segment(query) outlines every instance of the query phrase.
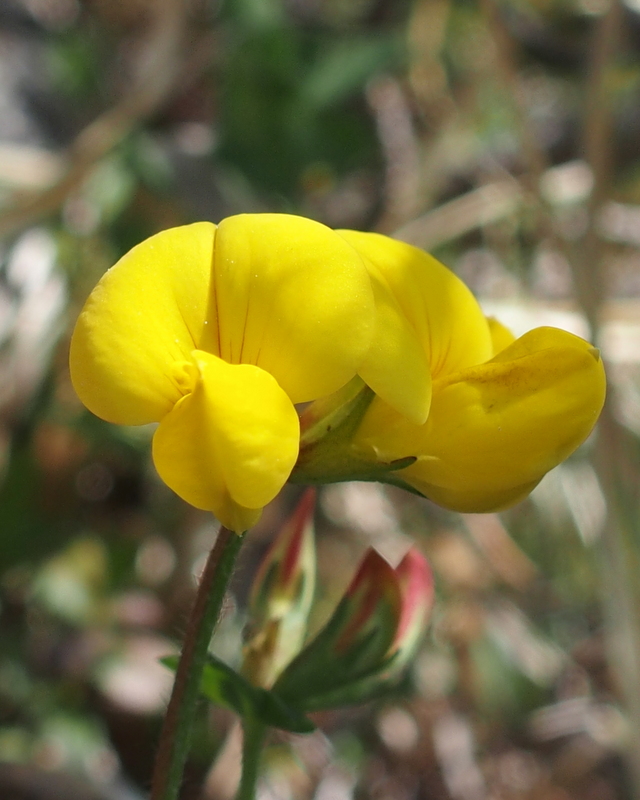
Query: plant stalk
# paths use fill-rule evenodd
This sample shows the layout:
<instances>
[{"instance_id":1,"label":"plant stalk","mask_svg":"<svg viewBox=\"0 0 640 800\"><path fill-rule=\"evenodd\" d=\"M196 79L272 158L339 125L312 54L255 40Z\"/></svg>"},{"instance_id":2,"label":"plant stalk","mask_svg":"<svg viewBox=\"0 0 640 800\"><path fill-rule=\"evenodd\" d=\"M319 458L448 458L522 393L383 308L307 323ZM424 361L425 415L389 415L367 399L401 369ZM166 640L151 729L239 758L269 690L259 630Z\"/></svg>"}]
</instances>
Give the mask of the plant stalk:
<instances>
[{"instance_id":1,"label":"plant stalk","mask_svg":"<svg viewBox=\"0 0 640 800\"><path fill-rule=\"evenodd\" d=\"M152 782L151 800L178 800L185 762L187 758L199 696L199 690L209 644L218 619L226 591L244 535L239 535L221 526L218 537L211 551L201 578L192 612L189 620L172 692L162 728Z\"/></svg>"},{"instance_id":2,"label":"plant stalk","mask_svg":"<svg viewBox=\"0 0 640 800\"><path fill-rule=\"evenodd\" d=\"M260 759L263 744L267 730L264 724L252 717L244 717L243 722L243 737L242 770L240 786L235 800L255 800L255 794L258 776Z\"/></svg>"}]
</instances>

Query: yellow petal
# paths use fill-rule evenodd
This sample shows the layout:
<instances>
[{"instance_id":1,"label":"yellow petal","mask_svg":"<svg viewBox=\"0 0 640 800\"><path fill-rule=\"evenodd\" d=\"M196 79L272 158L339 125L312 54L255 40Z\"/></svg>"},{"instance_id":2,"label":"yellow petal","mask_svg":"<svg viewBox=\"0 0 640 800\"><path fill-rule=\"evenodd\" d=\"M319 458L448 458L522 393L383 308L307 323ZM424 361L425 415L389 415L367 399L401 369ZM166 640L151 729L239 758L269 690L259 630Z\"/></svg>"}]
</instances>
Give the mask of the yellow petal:
<instances>
[{"instance_id":1,"label":"yellow petal","mask_svg":"<svg viewBox=\"0 0 640 800\"><path fill-rule=\"evenodd\" d=\"M209 323L199 348L215 353L228 362L254 364L271 373L295 404L334 392L355 375L369 347L374 325L374 299L368 275L360 257L339 235L317 222L299 217L279 214L247 214L227 218L220 223L216 237L211 296L207 319Z\"/></svg>"},{"instance_id":2,"label":"yellow petal","mask_svg":"<svg viewBox=\"0 0 640 800\"><path fill-rule=\"evenodd\" d=\"M362 255L366 265L370 263L381 273L425 351L434 378L484 362L493 355L491 336L486 319L472 293L458 277L430 255L410 245L378 234L349 231L339 232Z\"/></svg>"},{"instance_id":3,"label":"yellow petal","mask_svg":"<svg viewBox=\"0 0 640 800\"><path fill-rule=\"evenodd\" d=\"M548 471L564 459L583 442L595 424L605 398L605 375L598 351L582 339L557 329L539 328L518 339L491 361L434 383L431 411L426 425L412 426L379 401L372 404L355 441L359 447L386 460L414 455L419 459L412 465L397 475L435 502L455 510L476 512L498 510L522 499Z\"/></svg>"},{"instance_id":4,"label":"yellow petal","mask_svg":"<svg viewBox=\"0 0 640 800\"><path fill-rule=\"evenodd\" d=\"M431 399L431 374L425 352L383 278L371 264L370 273L376 306L376 321L371 346L358 374L374 392L396 410L417 424L423 423L428 415Z\"/></svg>"},{"instance_id":5,"label":"yellow petal","mask_svg":"<svg viewBox=\"0 0 640 800\"><path fill-rule=\"evenodd\" d=\"M510 329L500 322L494 317L487 317L487 321L491 335L493 354L496 355L513 343L516 339Z\"/></svg>"},{"instance_id":6,"label":"yellow petal","mask_svg":"<svg viewBox=\"0 0 640 800\"><path fill-rule=\"evenodd\" d=\"M297 458L299 442L299 421L294 406L272 376L260 368L250 365L231 365L209 353L194 351L194 363L184 365L185 374L191 377L192 388L161 421L153 439L153 459L160 476L179 496L198 508L213 511L225 526L239 532L255 524L263 506L272 500L287 480Z\"/></svg>"},{"instance_id":7,"label":"yellow petal","mask_svg":"<svg viewBox=\"0 0 640 800\"><path fill-rule=\"evenodd\" d=\"M183 394L170 367L176 362L187 359L201 338L207 305L215 226L205 222L166 230L137 245L104 275L89 297L79 318L71 341L70 364L72 383L81 400L93 413L111 422L134 425L160 420Z\"/></svg>"}]
</instances>

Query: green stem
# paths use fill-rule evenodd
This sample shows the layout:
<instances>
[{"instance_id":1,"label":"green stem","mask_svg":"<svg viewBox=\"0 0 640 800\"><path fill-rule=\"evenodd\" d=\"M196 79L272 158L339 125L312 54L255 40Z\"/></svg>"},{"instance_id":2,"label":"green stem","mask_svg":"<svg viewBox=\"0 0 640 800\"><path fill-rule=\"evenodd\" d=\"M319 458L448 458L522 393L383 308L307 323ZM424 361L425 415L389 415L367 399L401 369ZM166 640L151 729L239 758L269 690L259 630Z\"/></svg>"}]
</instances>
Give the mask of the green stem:
<instances>
[{"instance_id":1,"label":"green stem","mask_svg":"<svg viewBox=\"0 0 640 800\"><path fill-rule=\"evenodd\" d=\"M266 734L266 726L252 717L244 717L243 722L243 744L241 781L236 800L255 800L255 793L258 775L258 771L262 747Z\"/></svg>"},{"instance_id":2,"label":"green stem","mask_svg":"<svg viewBox=\"0 0 640 800\"><path fill-rule=\"evenodd\" d=\"M207 561L198 589L193 609L189 620L171 697L167 709L160 738L152 783L151 800L176 800L179 794L184 766L188 753L197 706L201 679L212 634L219 617L226 590L243 537L222 527Z\"/></svg>"}]
</instances>

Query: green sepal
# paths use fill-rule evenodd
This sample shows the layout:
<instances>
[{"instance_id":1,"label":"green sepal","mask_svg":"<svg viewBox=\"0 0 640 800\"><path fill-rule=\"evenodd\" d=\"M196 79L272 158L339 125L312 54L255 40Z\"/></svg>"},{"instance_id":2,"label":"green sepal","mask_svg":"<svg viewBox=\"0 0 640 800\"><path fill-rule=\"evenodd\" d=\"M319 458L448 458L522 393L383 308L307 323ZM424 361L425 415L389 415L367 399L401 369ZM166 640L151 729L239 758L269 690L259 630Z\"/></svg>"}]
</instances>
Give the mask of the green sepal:
<instances>
[{"instance_id":1,"label":"green sepal","mask_svg":"<svg viewBox=\"0 0 640 800\"><path fill-rule=\"evenodd\" d=\"M402 673L398 674L393 670L394 663L400 653L396 653L388 658L378 667L356 678L334 686L334 688L323 691L309 693L296 699L296 705L306 713L344 707L361 704L384 697L396 689L402 679Z\"/></svg>"},{"instance_id":2,"label":"green sepal","mask_svg":"<svg viewBox=\"0 0 640 800\"><path fill-rule=\"evenodd\" d=\"M311 469L300 460L289 479L290 483L306 485L323 485L327 483L336 483L357 481L362 482L380 482L395 485L401 485L393 477L393 473L412 465L418 458L414 456L409 456L389 462L374 463L370 461L358 460L352 456L348 458L336 459L330 475L328 471L316 471L316 464ZM409 491L418 496L425 497L417 491L409 487ZM404 488L404 481L401 487Z\"/></svg>"},{"instance_id":3,"label":"green sepal","mask_svg":"<svg viewBox=\"0 0 640 800\"><path fill-rule=\"evenodd\" d=\"M386 481L388 475L411 465L416 461L416 456L411 456L386 463L377 463L359 457L351 448L351 442L376 394L357 376L338 392L328 397L316 401L302 414L300 448L298 460L290 477L289 482L312 485L348 481Z\"/></svg>"},{"instance_id":4,"label":"green sepal","mask_svg":"<svg viewBox=\"0 0 640 800\"><path fill-rule=\"evenodd\" d=\"M329 398L317 401L311 405L301 417L301 432L299 457L289 481L307 484L317 484L354 479L352 474L361 472L361 468L371 466L354 462L349 445L375 395L357 376L339 392Z\"/></svg>"},{"instance_id":5,"label":"green sepal","mask_svg":"<svg viewBox=\"0 0 640 800\"><path fill-rule=\"evenodd\" d=\"M385 462L371 459L360 453L351 444L375 396L374 392L357 376L333 394L314 401L300 416L300 454L288 482L312 485L350 481L370 481L400 485L405 483L395 474L417 462L417 456L408 456ZM408 487L415 495L420 493Z\"/></svg>"},{"instance_id":6,"label":"green sepal","mask_svg":"<svg viewBox=\"0 0 640 800\"><path fill-rule=\"evenodd\" d=\"M385 696L395 689L400 682L402 675L393 675L393 677L387 677L387 673L396 657L396 653L377 669L363 676L332 691L306 697L301 702L301 707L307 713L362 704Z\"/></svg>"},{"instance_id":7,"label":"green sepal","mask_svg":"<svg viewBox=\"0 0 640 800\"><path fill-rule=\"evenodd\" d=\"M315 730L315 726L304 714L281 699L275 692L253 686L241 675L213 655L208 654L199 692L214 704L227 708L235 712L243 719L252 718L272 727L296 733L309 733ZM169 656L161 659L161 663L175 671L178 663L178 656Z\"/></svg>"},{"instance_id":8,"label":"green sepal","mask_svg":"<svg viewBox=\"0 0 640 800\"><path fill-rule=\"evenodd\" d=\"M359 697L363 686L376 683L376 676L384 675L392 659L384 658L395 636L396 620L391 616L381 614L374 629L370 630L356 645L341 653L335 653L334 645L351 612L349 599L343 598L327 625L319 633L284 670L273 688L285 701L305 710L334 707L343 703L349 704L363 702ZM324 703L324 697L329 699L328 705ZM342 699L335 703L333 697Z\"/></svg>"}]
</instances>

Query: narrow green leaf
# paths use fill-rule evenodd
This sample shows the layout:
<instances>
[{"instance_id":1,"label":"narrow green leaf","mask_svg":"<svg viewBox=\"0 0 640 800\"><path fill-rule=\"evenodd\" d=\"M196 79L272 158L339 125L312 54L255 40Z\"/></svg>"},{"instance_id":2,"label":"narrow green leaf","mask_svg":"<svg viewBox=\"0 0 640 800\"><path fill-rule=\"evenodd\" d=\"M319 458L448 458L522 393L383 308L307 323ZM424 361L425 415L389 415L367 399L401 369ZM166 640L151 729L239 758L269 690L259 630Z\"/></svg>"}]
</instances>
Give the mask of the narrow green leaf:
<instances>
[{"instance_id":1,"label":"narrow green leaf","mask_svg":"<svg viewBox=\"0 0 640 800\"><path fill-rule=\"evenodd\" d=\"M253 718L269 726L297 733L308 733L314 730L315 726L302 712L286 703L276 693L252 685L241 675L210 653L204 669L200 690L202 695L215 704L230 709L243 718ZM178 663L178 656L169 656L160 660L164 665L175 671Z\"/></svg>"},{"instance_id":2,"label":"narrow green leaf","mask_svg":"<svg viewBox=\"0 0 640 800\"><path fill-rule=\"evenodd\" d=\"M275 692L262 689L256 689L259 708L258 718L263 722L273 727L296 733L310 733L314 731L316 726L299 710L286 703Z\"/></svg>"}]
</instances>

